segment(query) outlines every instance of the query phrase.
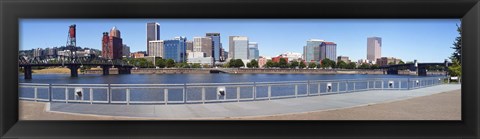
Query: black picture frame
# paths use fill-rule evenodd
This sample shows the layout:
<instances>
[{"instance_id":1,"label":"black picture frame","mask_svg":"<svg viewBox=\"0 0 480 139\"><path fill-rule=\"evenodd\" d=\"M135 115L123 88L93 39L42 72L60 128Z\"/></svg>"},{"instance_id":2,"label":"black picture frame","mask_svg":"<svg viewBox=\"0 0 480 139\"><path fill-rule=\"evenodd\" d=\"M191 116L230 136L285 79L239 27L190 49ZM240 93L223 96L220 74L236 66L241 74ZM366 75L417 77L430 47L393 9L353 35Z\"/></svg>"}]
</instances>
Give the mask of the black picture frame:
<instances>
[{"instance_id":1,"label":"black picture frame","mask_svg":"<svg viewBox=\"0 0 480 139\"><path fill-rule=\"evenodd\" d=\"M121 137L130 138L136 137L149 138L189 138L193 137L214 138L224 138L228 137L243 138L299 138L303 137L326 138L464 138L479 138L479 116L478 73L480 30L480 5L478 0L281 0L154 0L125 1L113 0L7 0L1 0L0 5L1 14L0 61L0 137L7 138L65 138L69 137L86 138L117 138ZM461 18L463 32L462 37L463 41L462 56L463 67L462 98L462 121L456 121L243 121L109 121L18 121L18 72L19 18L279 18L294 19L317 18L407 18L411 19L436 18Z\"/></svg>"}]
</instances>

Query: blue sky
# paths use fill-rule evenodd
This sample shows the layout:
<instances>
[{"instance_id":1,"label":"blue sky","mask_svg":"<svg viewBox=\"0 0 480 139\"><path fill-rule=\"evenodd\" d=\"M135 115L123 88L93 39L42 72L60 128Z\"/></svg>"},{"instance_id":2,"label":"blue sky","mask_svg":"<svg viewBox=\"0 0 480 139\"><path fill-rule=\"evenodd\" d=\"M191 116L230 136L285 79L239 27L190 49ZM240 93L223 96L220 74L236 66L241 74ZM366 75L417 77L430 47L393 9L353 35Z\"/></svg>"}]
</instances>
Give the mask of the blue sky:
<instances>
[{"instance_id":1,"label":"blue sky","mask_svg":"<svg viewBox=\"0 0 480 139\"><path fill-rule=\"evenodd\" d=\"M422 62L440 62L449 57L453 51L452 45L458 34L456 30L456 24L460 24L460 19L20 19L20 49L44 48L65 45L67 40L68 26L72 24L77 24L77 46L101 49L101 40L102 32L108 32L114 25L120 30L123 43L131 47L131 52L140 51L146 51L146 22L160 22L160 39L171 39L177 36L186 36L188 41L197 36L204 36L208 32L217 32L221 34L221 41L228 52L228 36L249 36L249 41L258 42L260 56L275 56L287 51L301 53L307 39L321 39L337 43L337 55L349 56L351 60L366 59L367 37L377 36L382 38L382 56L395 57L400 58L404 61L412 61L416 59Z\"/></svg>"}]
</instances>

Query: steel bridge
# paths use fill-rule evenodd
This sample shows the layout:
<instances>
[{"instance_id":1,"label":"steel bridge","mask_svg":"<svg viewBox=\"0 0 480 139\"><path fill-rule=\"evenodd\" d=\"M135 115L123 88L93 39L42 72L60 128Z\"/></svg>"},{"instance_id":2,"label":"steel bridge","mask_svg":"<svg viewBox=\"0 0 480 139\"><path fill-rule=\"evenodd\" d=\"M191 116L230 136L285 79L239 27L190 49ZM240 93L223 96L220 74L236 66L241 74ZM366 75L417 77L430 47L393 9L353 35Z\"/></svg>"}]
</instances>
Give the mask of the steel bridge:
<instances>
[{"instance_id":1,"label":"steel bridge","mask_svg":"<svg viewBox=\"0 0 480 139\"><path fill-rule=\"evenodd\" d=\"M109 68L117 68L120 74L130 74L133 66L119 59L115 60L106 59L95 57L81 57L75 58L64 56L60 56L56 57L39 57L31 58L19 57L18 59L19 67L22 67L24 70L24 79L32 79L32 67L56 67L60 66L69 68L71 77L78 77L78 69L84 66L100 66L103 71L103 75L109 75Z\"/></svg>"},{"instance_id":2,"label":"steel bridge","mask_svg":"<svg viewBox=\"0 0 480 139\"><path fill-rule=\"evenodd\" d=\"M407 69L411 71L415 71L417 75L422 76L426 76L428 71L427 68L431 66L440 66L444 68L444 71L448 71L448 66L450 66L453 64L445 60L443 63L418 63L415 59L414 63L401 64L391 65L380 66L381 69L386 69L387 74L398 74L398 71L401 69Z\"/></svg>"}]
</instances>

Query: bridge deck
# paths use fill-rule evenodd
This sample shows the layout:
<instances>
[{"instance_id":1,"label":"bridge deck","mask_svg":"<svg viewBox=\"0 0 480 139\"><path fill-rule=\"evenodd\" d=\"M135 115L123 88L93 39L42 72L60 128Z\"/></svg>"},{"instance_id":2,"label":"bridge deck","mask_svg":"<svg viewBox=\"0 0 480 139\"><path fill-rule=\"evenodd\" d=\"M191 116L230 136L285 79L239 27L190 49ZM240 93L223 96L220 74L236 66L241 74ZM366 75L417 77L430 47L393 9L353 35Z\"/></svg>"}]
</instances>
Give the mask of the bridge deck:
<instances>
[{"instance_id":1,"label":"bridge deck","mask_svg":"<svg viewBox=\"0 0 480 139\"><path fill-rule=\"evenodd\" d=\"M54 112L83 114L104 115L113 116L141 117L167 119L200 119L207 118L255 116L259 116L283 114L338 109L360 106L390 101L400 100L429 95L450 91L457 90L461 88L459 84L447 84L412 90L391 90L385 91L379 90L341 94L285 99L258 101L240 102L220 103L198 104L161 105L126 105L104 104L94 104L50 103L47 111Z\"/></svg>"}]
</instances>

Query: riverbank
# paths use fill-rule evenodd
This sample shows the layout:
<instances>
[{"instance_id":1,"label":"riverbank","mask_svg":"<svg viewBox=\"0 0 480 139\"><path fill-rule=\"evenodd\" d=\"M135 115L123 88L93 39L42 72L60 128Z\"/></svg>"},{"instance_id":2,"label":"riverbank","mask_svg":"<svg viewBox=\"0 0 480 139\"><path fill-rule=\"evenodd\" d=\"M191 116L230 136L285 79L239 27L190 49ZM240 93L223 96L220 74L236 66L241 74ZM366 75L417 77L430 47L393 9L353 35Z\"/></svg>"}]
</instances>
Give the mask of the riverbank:
<instances>
[{"instance_id":1,"label":"riverbank","mask_svg":"<svg viewBox=\"0 0 480 139\"><path fill-rule=\"evenodd\" d=\"M461 92L458 88L458 90L449 91L411 98L381 102L377 103L346 108L329 110L313 111L263 116L237 117L213 118L209 118L206 120L461 120ZM150 117L140 118L121 116L107 116L88 114L80 114L57 112L47 112L47 104L49 103L27 101L20 100L19 109L19 119L22 120L166 120L160 118ZM178 107L181 105L173 105L172 106ZM233 105L239 103L228 103ZM336 95L332 95L332 97L337 97ZM284 104L288 106L293 104ZM253 109L253 107L249 107L249 109ZM268 101L264 101L266 104Z\"/></svg>"},{"instance_id":2,"label":"riverbank","mask_svg":"<svg viewBox=\"0 0 480 139\"><path fill-rule=\"evenodd\" d=\"M33 74L70 74L71 72L69 68L54 67L54 68L37 69L32 69ZM101 68L92 68L92 70L101 70ZM81 71L79 68L78 73L81 73ZM19 72L19 74L23 74L23 72Z\"/></svg>"},{"instance_id":3,"label":"riverbank","mask_svg":"<svg viewBox=\"0 0 480 139\"><path fill-rule=\"evenodd\" d=\"M235 74L372 74L376 75L381 74L386 74L386 71L377 69L377 70L351 69L244 69L218 68L200 68L196 69L186 68L165 68L159 69L147 68L142 69L132 69L130 74L209 74L213 72L211 71L217 72ZM33 70L33 74L70 74L70 69L66 68L47 68L45 69L37 70ZM103 74L102 68L93 68L83 71L85 72L78 71L79 74ZM399 71L398 74L401 75L415 75L415 72L407 71ZM118 70L116 68L112 68L109 70L109 74L118 74ZM429 72L428 75L441 75L446 74L443 72ZM19 74L23 74L23 72L19 72Z\"/></svg>"}]
</instances>

